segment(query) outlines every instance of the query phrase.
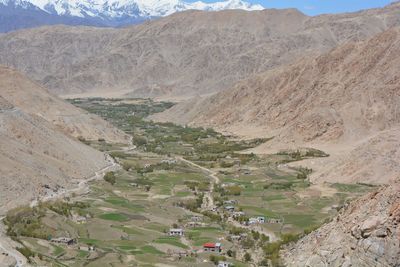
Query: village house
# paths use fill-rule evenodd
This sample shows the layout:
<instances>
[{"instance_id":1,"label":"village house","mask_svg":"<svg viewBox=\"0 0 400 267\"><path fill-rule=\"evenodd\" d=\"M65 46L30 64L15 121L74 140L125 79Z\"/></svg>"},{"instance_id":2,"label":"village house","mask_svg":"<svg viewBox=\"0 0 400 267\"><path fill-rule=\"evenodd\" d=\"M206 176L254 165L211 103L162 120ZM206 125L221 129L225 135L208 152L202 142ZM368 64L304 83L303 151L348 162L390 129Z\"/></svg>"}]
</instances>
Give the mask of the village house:
<instances>
[{"instance_id":1,"label":"village house","mask_svg":"<svg viewBox=\"0 0 400 267\"><path fill-rule=\"evenodd\" d=\"M83 216L74 216L73 219L74 222L78 224L83 224L87 222L87 218Z\"/></svg>"},{"instance_id":2,"label":"village house","mask_svg":"<svg viewBox=\"0 0 400 267\"><path fill-rule=\"evenodd\" d=\"M263 216L259 216L257 217L253 217L249 218L249 222L248 222L250 225L255 224L261 224L265 223L265 217Z\"/></svg>"},{"instance_id":3,"label":"village house","mask_svg":"<svg viewBox=\"0 0 400 267\"><path fill-rule=\"evenodd\" d=\"M95 247L93 246L79 246L79 250L89 252L95 251Z\"/></svg>"},{"instance_id":4,"label":"village house","mask_svg":"<svg viewBox=\"0 0 400 267\"><path fill-rule=\"evenodd\" d=\"M263 216L259 216L255 218L258 220L258 223L265 223L265 217Z\"/></svg>"},{"instance_id":5,"label":"village house","mask_svg":"<svg viewBox=\"0 0 400 267\"><path fill-rule=\"evenodd\" d=\"M203 248L205 252L218 252L218 253L222 251L221 244L222 243L205 243L204 245L203 243Z\"/></svg>"},{"instance_id":6,"label":"village house","mask_svg":"<svg viewBox=\"0 0 400 267\"><path fill-rule=\"evenodd\" d=\"M51 242L60 244L71 245L75 244L77 242L74 239L66 237L61 237L57 238L53 238L52 237Z\"/></svg>"},{"instance_id":7,"label":"village house","mask_svg":"<svg viewBox=\"0 0 400 267\"><path fill-rule=\"evenodd\" d=\"M177 162L177 160L176 159L168 158L170 159L165 159L161 161L161 163L165 163L169 165L176 164Z\"/></svg>"},{"instance_id":8,"label":"village house","mask_svg":"<svg viewBox=\"0 0 400 267\"><path fill-rule=\"evenodd\" d=\"M205 225L204 223L199 222L195 221L191 221L192 222L188 222L186 225L186 227L194 228L195 227L201 227Z\"/></svg>"},{"instance_id":9,"label":"village house","mask_svg":"<svg viewBox=\"0 0 400 267\"><path fill-rule=\"evenodd\" d=\"M224 188L227 187L235 186L236 184L237 183L229 182L228 183L224 183L220 186Z\"/></svg>"},{"instance_id":10,"label":"village house","mask_svg":"<svg viewBox=\"0 0 400 267\"><path fill-rule=\"evenodd\" d=\"M184 233L183 229L179 228L175 228L177 229L170 229L168 235L171 236L183 236L184 234Z\"/></svg>"},{"instance_id":11,"label":"village house","mask_svg":"<svg viewBox=\"0 0 400 267\"><path fill-rule=\"evenodd\" d=\"M131 186L134 187L138 188L140 186L136 183L130 183Z\"/></svg>"},{"instance_id":12,"label":"village house","mask_svg":"<svg viewBox=\"0 0 400 267\"><path fill-rule=\"evenodd\" d=\"M218 263L218 267L229 267L233 266L230 262L224 261L219 261Z\"/></svg>"},{"instance_id":13,"label":"village house","mask_svg":"<svg viewBox=\"0 0 400 267\"><path fill-rule=\"evenodd\" d=\"M224 209L229 212L234 212L235 208L234 206L225 206Z\"/></svg>"},{"instance_id":14,"label":"village house","mask_svg":"<svg viewBox=\"0 0 400 267\"><path fill-rule=\"evenodd\" d=\"M237 204L237 200L227 200L222 202L224 203L222 204L227 205L233 205Z\"/></svg>"},{"instance_id":15,"label":"village house","mask_svg":"<svg viewBox=\"0 0 400 267\"><path fill-rule=\"evenodd\" d=\"M245 216L245 212L241 211L236 211L232 213L232 217L234 218L238 218L244 216Z\"/></svg>"},{"instance_id":16,"label":"village house","mask_svg":"<svg viewBox=\"0 0 400 267\"><path fill-rule=\"evenodd\" d=\"M284 220L275 218L271 218L267 220L268 223L273 224L280 224L284 222L282 221Z\"/></svg>"}]
</instances>

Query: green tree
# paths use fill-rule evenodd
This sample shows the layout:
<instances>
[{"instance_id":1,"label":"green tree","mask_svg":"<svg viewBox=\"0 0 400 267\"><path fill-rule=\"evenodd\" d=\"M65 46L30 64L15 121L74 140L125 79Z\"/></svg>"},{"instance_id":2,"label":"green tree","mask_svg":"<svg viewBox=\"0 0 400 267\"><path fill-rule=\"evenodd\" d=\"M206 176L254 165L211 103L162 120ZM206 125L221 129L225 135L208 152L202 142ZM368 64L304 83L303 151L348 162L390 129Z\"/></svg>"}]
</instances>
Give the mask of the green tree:
<instances>
[{"instance_id":1,"label":"green tree","mask_svg":"<svg viewBox=\"0 0 400 267\"><path fill-rule=\"evenodd\" d=\"M112 172L107 172L104 176L103 178L104 180L112 185L114 185L116 181L116 177L114 172L110 171Z\"/></svg>"}]
</instances>

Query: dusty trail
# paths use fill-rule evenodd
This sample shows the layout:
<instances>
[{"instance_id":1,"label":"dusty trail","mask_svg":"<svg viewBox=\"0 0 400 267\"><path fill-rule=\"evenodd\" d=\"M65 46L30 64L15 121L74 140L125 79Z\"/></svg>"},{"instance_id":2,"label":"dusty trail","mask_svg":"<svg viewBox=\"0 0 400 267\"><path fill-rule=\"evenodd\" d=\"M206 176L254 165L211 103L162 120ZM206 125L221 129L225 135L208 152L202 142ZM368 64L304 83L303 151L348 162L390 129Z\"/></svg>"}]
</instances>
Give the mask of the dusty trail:
<instances>
[{"instance_id":1,"label":"dusty trail","mask_svg":"<svg viewBox=\"0 0 400 267\"><path fill-rule=\"evenodd\" d=\"M212 196L212 194L214 191L215 184L219 184L220 180L216 172L197 164L191 161L187 160L182 157L177 157L179 160L197 168L207 173L207 174L213 181L210 185L210 190L204 194L204 199L202 207L205 210L210 210L215 206L214 204L214 200Z\"/></svg>"}]
</instances>

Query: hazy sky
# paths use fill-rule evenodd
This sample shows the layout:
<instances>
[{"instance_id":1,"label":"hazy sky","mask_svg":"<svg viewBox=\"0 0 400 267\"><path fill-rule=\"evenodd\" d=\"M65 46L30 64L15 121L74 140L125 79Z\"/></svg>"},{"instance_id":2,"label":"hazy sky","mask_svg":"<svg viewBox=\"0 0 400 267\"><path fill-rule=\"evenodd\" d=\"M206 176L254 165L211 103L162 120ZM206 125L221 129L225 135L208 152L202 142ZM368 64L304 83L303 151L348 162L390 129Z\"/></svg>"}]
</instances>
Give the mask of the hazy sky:
<instances>
[{"instance_id":1,"label":"hazy sky","mask_svg":"<svg viewBox=\"0 0 400 267\"><path fill-rule=\"evenodd\" d=\"M262 5L267 8L296 8L309 15L313 15L327 13L334 13L351 12L369 8L380 7L384 6L395 1L393 0L245 0L252 3L258 3ZM205 2L215 2L215 0L205 0Z\"/></svg>"}]
</instances>

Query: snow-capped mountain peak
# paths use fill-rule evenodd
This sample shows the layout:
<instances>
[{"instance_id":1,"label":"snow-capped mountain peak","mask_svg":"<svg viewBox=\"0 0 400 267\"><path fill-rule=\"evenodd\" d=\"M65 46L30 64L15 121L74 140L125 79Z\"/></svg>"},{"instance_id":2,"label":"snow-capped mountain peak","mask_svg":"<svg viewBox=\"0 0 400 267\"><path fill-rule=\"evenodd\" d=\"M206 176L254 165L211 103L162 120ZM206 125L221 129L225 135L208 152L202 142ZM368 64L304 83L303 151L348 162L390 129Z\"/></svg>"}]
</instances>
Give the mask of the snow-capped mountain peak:
<instances>
[{"instance_id":1,"label":"snow-capped mountain peak","mask_svg":"<svg viewBox=\"0 0 400 267\"><path fill-rule=\"evenodd\" d=\"M180 0L0 0L3 5L13 5L27 8L30 4L37 8L50 14L62 16L69 16L85 18L90 17L95 18L99 18L108 20L118 18L145 18L166 16L176 12L192 9L214 11L229 9L258 10L264 9L261 5L255 5L239 0L228 0L212 3L207 3L199 1L191 3Z\"/></svg>"}]
</instances>

